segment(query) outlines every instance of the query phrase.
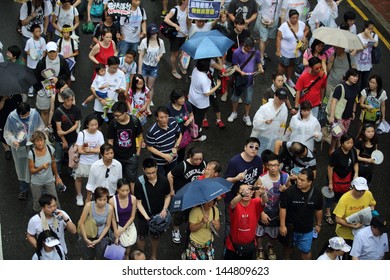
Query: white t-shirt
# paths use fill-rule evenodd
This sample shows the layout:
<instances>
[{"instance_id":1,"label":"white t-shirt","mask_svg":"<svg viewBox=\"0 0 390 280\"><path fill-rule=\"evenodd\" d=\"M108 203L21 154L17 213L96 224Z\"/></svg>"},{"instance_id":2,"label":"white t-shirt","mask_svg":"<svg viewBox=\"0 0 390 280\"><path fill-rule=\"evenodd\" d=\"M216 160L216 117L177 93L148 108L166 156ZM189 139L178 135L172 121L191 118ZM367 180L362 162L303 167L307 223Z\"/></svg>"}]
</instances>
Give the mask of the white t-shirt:
<instances>
[{"instance_id":1,"label":"white t-shirt","mask_svg":"<svg viewBox=\"0 0 390 280\"><path fill-rule=\"evenodd\" d=\"M140 91L136 91L135 93L132 93L132 107L138 108L144 106L146 103L148 96L149 90L145 85L145 90L144 92Z\"/></svg>"},{"instance_id":2,"label":"white t-shirt","mask_svg":"<svg viewBox=\"0 0 390 280\"><path fill-rule=\"evenodd\" d=\"M41 29L42 33L43 32L44 22L44 18L45 16L49 16L51 14L51 10L48 3L51 3L46 1L44 3L44 12L41 6L36 9L35 8L33 4L31 8L31 13L35 11L37 15L35 18L26 25L22 26L22 33L24 37L30 38L34 35L29 31L32 25L36 24L40 25ZM28 14L28 10L27 3L25 3L21 6L20 11L20 15L19 19L21 20L25 20L29 15Z\"/></svg>"},{"instance_id":3,"label":"white t-shirt","mask_svg":"<svg viewBox=\"0 0 390 280\"><path fill-rule=\"evenodd\" d=\"M76 145L81 146L85 145L84 144L84 143L88 143L88 147L92 149L99 147L103 144L105 143L103 134L98 129L94 134L90 134L87 130L83 130L78 133L77 142L76 140ZM99 154L81 154L80 157L80 162L81 164L92 165L95 161L99 160ZM83 134L84 131L84 136Z\"/></svg>"},{"instance_id":4,"label":"white t-shirt","mask_svg":"<svg viewBox=\"0 0 390 280\"><path fill-rule=\"evenodd\" d=\"M324 254L323 254L316 259L319 260L331 260L333 259L330 259L328 255L327 255L325 251ZM339 256L337 256L334 260L341 260L343 259Z\"/></svg>"},{"instance_id":5,"label":"white t-shirt","mask_svg":"<svg viewBox=\"0 0 390 280\"><path fill-rule=\"evenodd\" d=\"M127 42L134 43L138 43L140 40L141 25L142 21L146 21L147 19L145 9L143 12L143 16L141 10L141 9L142 8L138 7L135 11L131 10L130 15L126 16L122 16L120 19L121 34L124 36L124 40Z\"/></svg>"},{"instance_id":6,"label":"white t-shirt","mask_svg":"<svg viewBox=\"0 0 390 280\"><path fill-rule=\"evenodd\" d=\"M180 31L177 35L176 37L186 37L187 33L188 35L187 20L187 12L180 9L180 6L176 6L169 11L175 14L175 8L177 9L177 18L178 24L180 27ZM172 16L171 21L173 18Z\"/></svg>"},{"instance_id":7,"label":"white t-shirt","mask_svg":"<svg viewBox=\"0 0 390 280\"><path fill-rule=\"evenodd\" d=\"M105 76L96 75L91 86L92 87L96 90L94 91L98 91L102 93L108 93L108 88L105 88L101 89L101 87L107 84L107 82L105 78Z\"/></svg>"},{"instance_id":8,"label":"white t-shirt","mask_svg":"<svg viewBox=\"0 0 390 280\"><path fill-rule=\"evenodd\" d=\"M58 252L56 248L53 248L53 250L49 252L46 252L43 248L41 251L41 256L42 257L38 258L38 255L35 253L32 258L32 260L64 260L65 254L60 244L59 246L59 250L61 251L62 257L62 259Z\"/></svg>"},{"instance_id":9,"label":"white t-shirt","mask_svg":"<svg viewBox=\"0 0 390 280\"><path fill-rule=\"evenodd\" d=\"M160 46L154 47L152 47L149 43L149 46L147 46L147 40L146 38L141 41L139 48L138 47L139 51L143 50L144 51L143 62L145 64L153 67L157 66L159 62L156 59L157 56L166 52L165 49L164 41L163 40L159 38L159 42Z\"/></svg>"},{"instance_id":10,"label":"white t-shirt","mask_svg":"<svg viewBox=\"0 0 390 280\"><path fill-rule=\"evenodd\" d=\"M212 28L212 22L206 22L203 27L204 28L198 28L195 23L192 23L188 33L189 38L190 38L197 32L203 32L210 31Z\"/></svg>"},{"instance_id":11,"label":"white t-shirt","mask_svg":"<svg viewBox=\"0 0 390 280\"><path fill-rule=\"evenodd\" d=\"M65 230L66 226L65 220L70 219L69 215L66 212L62 210L57 209L57 211L61 211L64 215L64 220L58 222L58 230L54 228L54 225L53 225L55 217L51 218L47 220L48 226L54 231L55 231L59 239L61 247L62 247L66 255L67 253L67 246L66 246L64 230ZM38 213L30 219L28 224L27 231L30 235L37 237L44 229L42 227L42 221Z\"/></svg>"},{"instance_id":12,"label":"white t-shirt","mask_svg":"<svg viewBox=\"0 0 390 280\"><path fill-rule=\"evenodd\" d=\"M195 106L200 109L208 108L210 105L209 96L206 96L205 93L209 92L211 88L211 81L208 77L206 73L202 72L201 72L196 68L193 69L190 87L189 92L189 102Z\"/></svg>"},{"instance_id":13,"label":"white t-shirt","mask_svg":"<svg viewBox=\"0 0 390 280\"><path fill-rule=\"evenodd\" d=\"M283 57L290 58L295 58L296 39L293 33L290 29L286 21L279 28L279 32L280 30L282 34L281 47L281 54ZM298 21L299 26L299 30L295 33L299 39L302 39L304 35L305 23L301 21ZM298 56L300 56L302 52L298 51Z\"/></svg>"},{"instance_id":14,"label":"white t-shirt","mask_svg":"<svg viewBox=\"0 0 390 280\"><path fill-rule=\"evenodd\" d=\"M69 10L65 11L62 7L63 6L56 6L54 14L57 16L57 24L62 30L62 26L66 24L71 26L75 25L74 24L75 17L79 16L78 9L72 6L71 7ZM61 33L57 30L55 30L55 34L59 36L60 36Z\"/></svg>"},{"instance_id":15,"label":"white t-shirt","mask_svg":"<svg viewBox=\"0 0 390 280\"><path fill-rule=\"evenodd\" d=\"M137 64L134 60L131 64L126 63L125 58L126 57L120 57L120 62L119 66L120 70L121 70L125 73L126 81L127 82L131 81L130 80L130 75L133 75L137 73Z\"/></svg>"},{"instance_id":16,"label":"white t-shirt","mask_svg":"<svg viewBox=\"0 0 390 280\"><path fill-rule=\"evenodd\" d=\"M67 56L73 53L77 50L78 50L78 44L76 40L73 40L73 43L74 49L72 49L71 39L67 41L68 40L62 39L62 46L59 47L61 47L61 51L59 53L64 56ZM75 61L75 57L69 57L70 60ZM57 42L58 47L59 45L61 40L60 38Z\"/></svg>"},{"instance_id":17,"label":"white t-shirt","mask_svg":"<svg viewBox=\"0 0 390 280\"><path fill-rule=\"evenodd\" d=\"M108 70L106 73L104 77L109 85L108 92L108 98L112 99L113 100L118 101L118 93L114 90L121 89L126 90L126 81L125 74L119 68L114 74L110 74ZM103 112L103 107L99 100L95 98L94 107L94 111L99 112ZM111 113L111 110L107 111Z\"/></svg>"},{"instance_id":18,"label":"white t-shirt","mask_svg":"<svg viewBox=\"0 0 390 280\"><path fill-rule=\"evenodd\" d=\"M44 51L46 51L46 40L41 37L37 40L35 40L32 36L31 38L27 40L26 45L24 51L29 52L29 55L27 55L27 66L31 69L36 69L36 68L38 61L42 59Z\"/></svg>"},{"instance_id":19,"label":"white t-shirt","mask_svg":"<svg viewBox=\"0 0 390 280\"><path fill-rule=\"evenodd\" d=\"M371 58L372 46L368 46L370 47L365 48L357 53L355 56L356 67L358 71L370 71L372 67L373 67ZM357 35L365 47L366 44L367 45L370 40L365 38L362 33L361 33ZM378 42L378 37L376 33L373 37L376 42Z\"/></svg>"},{"instance_id":20,"label":"white t-shirt","mask_svg":"<svg viewBox=\"0 0 390 280\"><path fill-rule=\"evenodd\" d=\"M283 0L256 0L257 3L259 7L259 12L258 16L260 19L263 18L267 20L274 20L278 18L280 14L280 12L282 5Z\"/></svg>"},{"instance_id":21,"label":"white t-shirt","mask_svg":"<svg viewBox=\"0 0 390 280\"><path fill-rule=\"evenodd\" d=\"M282 9L285 9L286 11L285 16L285 20L288 20L289 16L289 11L292 9L294 9L298 11L299 15L299 20L304 21L306 21L308 15L310 4L308 1L309 0L283 0Z\"/></svg>"}]
</instances>

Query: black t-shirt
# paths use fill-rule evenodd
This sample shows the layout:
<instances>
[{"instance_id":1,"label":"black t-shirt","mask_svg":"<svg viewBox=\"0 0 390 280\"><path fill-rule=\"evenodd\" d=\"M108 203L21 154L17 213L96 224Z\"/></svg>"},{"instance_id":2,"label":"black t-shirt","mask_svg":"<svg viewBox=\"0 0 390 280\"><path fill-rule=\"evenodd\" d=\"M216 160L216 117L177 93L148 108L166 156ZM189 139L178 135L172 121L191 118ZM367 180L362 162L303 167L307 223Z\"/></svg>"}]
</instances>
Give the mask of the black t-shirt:
<instances>
[{"instance_id":1,"label":"black t-shirt","mask_svg":"<svg viewBox=\"0 0 390 280\"><path fill-rule=\"evenodd\" d=\"M245 29L239 34L236 33L234 29L234 27L233 27L229 29L229 35L228 37L234 42L227 52L227 56L226 59L228 62L232 62L232 57L234 50L235 50L243 45L244 40L248 37L250 37L250 33L249 31Z\"/></svg>"},{"instance_id":2,"label":"black t-shirt","mask_svg":"<svg viewBox=\"0 0 390 280\"><path fill-rule=\"evenodd\" d=\"M179 111L174 108L173 109L172 103L169 103L167 106L169 112L169 116L174 118L179 125L182 133L186 131L188 127L184 126L184 124L186 121L186 117L188 118L191 112L192 113L193 112L191 104L189 102L185 101L185 106L183 105L181 109Z\"/></svg>"},{"instance_id":3,"label":"black t-shirt","mask_svg":"<svg viewBox=\"0 0 390 280\"><path fill-rule=\"evenodd\" d=\"M347 100L347 103L344 111L342 115L342 119L349 119L352 117L353 107L355 101L358 94L359 89L357 84L351 86L343 82L343 83L345 94L344 98ZM341 96L342 90L341 86L337 86L334 91L332 96L338 100L340 100Z\"/></svg>"},{"instance_id":4,"label":"black t-shirt","mask_svg":"<svg viewBox=\"0 0 390 280\"><path fill-rule=\"evenodd\" d=\"M56 109L54 113L54 117L53 118L56 123L61 121L61 128L64 132L68 130L74 125L76 121L80 121L82 117L82 115L81 111L77 106L73 105L69 108L71 109L67 109L62 105ZM77 138L77 132L76 130L64 136L68 144L72 144L76 142ZM57 133L55 133L56 141L61 142L61 140ZM67 118L59 109L60 107L67 116L69 117ZM68 119L69 118L71 122L70 123Z\"/></svg>"},{"instance_id":5,"label":"black t-shirt","mask_svg":"<svg viewBox=\"0 0 390 280\"><path fill-rule=\"evenodd\" d=\"M204 161L200 164L196 166L191 164L186 160L177 165L177 166L173 168L171 172L174 178L174 190L176 191L178 190L186 184L197 179L200 175L202 175L204 170L206 166L206 162Z\"/></svg>"},{"instance_id":6,"label":"black t-shirt","mask_svg":"<svg viewBox=\"0 0 390 280\"><path fill-rule=\"evenodd\" d=\"M312 196L308 202L307 199L310 193L310 190L305 193L298 189L297 185L293 185L281 194L280 204L280 208L286 209L286 224L291 222L294 226L294 232L301 233L308 233L313 230L313 221L316 210L322 210L323 205L323 201L322 196L318 190L312 186L313 190Z\"/></svg>"},{"instance_id":7,"label":"black t-shirt","mask_svg":"<svg viewBox=\"0 0 390 280\"><path fill-rule=\"evenodd\" d=\"M342 151L341 147L338 147L330 156L329 164L332 168L333 166L333 171L341 178L345 178L349 173L353 171L353 167L354 165L357 161L357 154L355 149L353 149L346 154Z\"/></svg>"},{"instance_id":8,"label":"black t-shirt","mask_svg":"<svg viewBox=\"0 0 390 280\"><path fill-rule=\"evenodd\" d=\"M373 145L370 147L365 146L362 140L361 141L360 139L355 141L354 146L358 151L359 149L359 156L361 157L370 158L372 153L376 148L375 145Z\"/></svg>"},{"instance_id":9,"label":"black t-shirt","mask_svg":"<svg viewBox=\"0 0 390 280\"><path fill-rule=\"evenodd\" d=\"M135 196L137 200L142 200L142 204L146 211L150 217L159 213L162 211L164 205L165 197L170 194L170 188L169 183L166 177L158 175L156 184L154 186L150 183L145 175L142 175L145 181L145 187L147 194L152 213L148 210L148 206L143 189L142 185L137 177L135 184ZM141 215L138 215L143 219L145 218Z\"/></svg>"},{"instance_id":10,"label":"black t-shirt","mask_svg":"<svg viewBox=\"0 0 390 280\"><path fill-rule=\"evenodd\" d=\"M115 159L122 160L127 160L133 156L136 152L136 137L143 133L141 122L136 118L130 116L130 121L126 124L121 124L114 119L110 124L108 130L107 139L113 139L114 155Z\"/></svg>"}]
</instances>

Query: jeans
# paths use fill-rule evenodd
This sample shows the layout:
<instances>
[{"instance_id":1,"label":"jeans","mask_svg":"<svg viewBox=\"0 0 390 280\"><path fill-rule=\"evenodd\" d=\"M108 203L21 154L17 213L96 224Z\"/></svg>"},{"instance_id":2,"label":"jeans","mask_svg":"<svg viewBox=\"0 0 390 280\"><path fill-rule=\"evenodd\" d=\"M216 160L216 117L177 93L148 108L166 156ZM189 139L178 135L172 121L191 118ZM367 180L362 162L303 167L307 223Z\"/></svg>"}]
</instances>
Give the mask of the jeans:
<instances>
[{"instance_id":1,"label":"jeans","mask_svg":"<svg viewBox=\"0 0 390 280\"><path fill-rule=\"evenodd\" d=\"M27 193L29 189L30 185L30 184L24 181L19 181L20 185L20 192L22 192Z\"/></svg>"},{"instance_id":2,"label":"jeans","mask_svg":"<svg viewBox=\"0 0 390 280\"><path fill-rule=\"evenodd\" d=\"M118 52L118 56L125 56L126 52L130 49L136 51L134 52L138 53L138 50L139 42L131 43L132 42L127 42L123 40L119 42L118 42L117 46Z\"/></svg>"}]
</instances>

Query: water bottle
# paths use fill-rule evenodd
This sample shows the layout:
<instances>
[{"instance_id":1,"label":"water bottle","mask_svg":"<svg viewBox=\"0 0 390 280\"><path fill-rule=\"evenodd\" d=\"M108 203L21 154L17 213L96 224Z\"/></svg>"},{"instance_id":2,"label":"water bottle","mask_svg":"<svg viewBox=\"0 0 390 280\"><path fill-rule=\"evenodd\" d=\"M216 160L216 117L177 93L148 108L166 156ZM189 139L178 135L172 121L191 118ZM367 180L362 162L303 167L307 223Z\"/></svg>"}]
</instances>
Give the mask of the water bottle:
<instances>
[{"instance_id":1,"label":"water bottle","mask_svg":"<svg viewBox=\"0 0 390 280\"><path fill-rule=\"evenodd\" d=\"M313 239L319 238L318 237L318 233L315 228L314 226L313 229Z\"/></svg>"}]
</instances>

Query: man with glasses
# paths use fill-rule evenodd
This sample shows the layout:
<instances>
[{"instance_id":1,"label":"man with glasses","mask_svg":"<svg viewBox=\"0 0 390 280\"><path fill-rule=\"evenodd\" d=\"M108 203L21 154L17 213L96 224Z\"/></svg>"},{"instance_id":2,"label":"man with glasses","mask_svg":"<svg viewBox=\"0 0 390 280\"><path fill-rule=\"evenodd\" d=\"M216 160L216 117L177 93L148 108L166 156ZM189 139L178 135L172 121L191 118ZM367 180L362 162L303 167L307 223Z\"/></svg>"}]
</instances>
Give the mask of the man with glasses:
<instances>
[{"instance_id":1,"label":"man with glasses","mask_svg":"<svg viewBox=\"0 0 390 280\"><path fill-rule=\"evenodd\" d=\"M287 97L287 90L284 88L280 88L275 91L273 100L272 98L265 104L259 108L254 117L253 122L253 128L252 132L251 137L257 137L261 144L258 154L259 156L266 149L273 151L275 141L282 138L285 132L288 114L287 106L285 104Z\"/></svg>"},{"instance_id":2,"label":"man with glasses","mask_svg":"<svg viewBox=\"0 0 390 280\"><path fill-rule=\"evenodd\" d=\"M325 95L325 91L327 80L326 69L322 69L322 61L317 57L313 57L308 60L309 64L310 70L303 73L298 79L296 84L295 107L290 111L294 115L299 111L299 106L302 102L306 100L311 102L312 108L312 113L314 117L318 118L319 107L321 106L321 103Z\"/></svg>"},{"instance_id":3,"label":"man with glasses","mask_svg":"<svg viewBox=\"0 0 390 280\"><path fill-rule=\"evenodd\" d=\"M139 177L135 184L135 194L137 201L137 231L138 235L137 244L138 249L144 251L146 243L146 239L150 234L151 238L151 255L150 259L153 260L157 259L157 253L160 237L163 232L151 232L149 226L149 221L156 215L158 215L165 220L168 214L168 208L171 200L170 191L170 187L167 178L158 173L157 162L152 158L148 158L143 161L143 171L145 175Z\"/></svg>"},{"instance_id":4,"label":"man with glasses","mask_svg":"<svg viewBox=\"0 0 390 280\"><path fill-rule=\"evenodd\" d=\"M119 101L114 104L112 108L114 119L109 125L107 138L109 144L113 145L115 159L119 161L122 165L122 172L124 175L130 182L131 193L134 194L134 185L137 178L137 173L141 151L141 144L143 140L142 134L143 132L142 126L138 118L127 113L128 108L126 102Z\"/></svg>"},{"instance_id":5,"label":"man with glasses","mask_svg":"<svg viewBox=\"0 0 390 280\"><path fill-rule=\"evenodd\" d=\"M227 169L223 177L230 182L234 183L234 184L230 192L226 194L225 199L225 220L225 235L227 236L230 231L230 224L229 207L231 200L235 197L238 192L240 185L244 184L251 185L255 184L255 183L259 177L263 172L263 164L261 158L257 154L260 146L260 142L257 138L251 137L245 141L244 151L232 157L229 161Z\"/></svg>"},{"instance_id":6,"label":"man with glasses","mask_svg":"<svg viewBox=\"0 0 390 280\"><path fill-rule=\"evenodd\" d=\"M111 144L106 143L100 146L100 153L101 159L100 159L92 164L90 170L87 185L86 184L87 195L86 202L90 202L95 189L99 186L106 188L109 192L110 198L116 193L117 187L117 181L122 178L122 166L120 162L114 159L114 150Z\"/></svg>"},{"instance_id":7,"label":"man with glasses","mask_svg":"<svg viewBox=\"0 0 390 280\"><path fill-rule=\"evenodd\" d=\"M110 56L107 60L108 67L104 78L109 85L108 92L108 98L114 101L118 101L118 97L124 95L126 88L126 80L124 72L119 69L120 62L119 58L115 56ZM99 128L103 123L103 118L101 118L104 112L103 106L107 106L107 99L101 98L98 96L93 88L91 88L91 93L95 96L94 107L94 112L98 115ZM108 120L110 121L114 118L111 109L107 113Z\"/></svg>"}]
</instances>

